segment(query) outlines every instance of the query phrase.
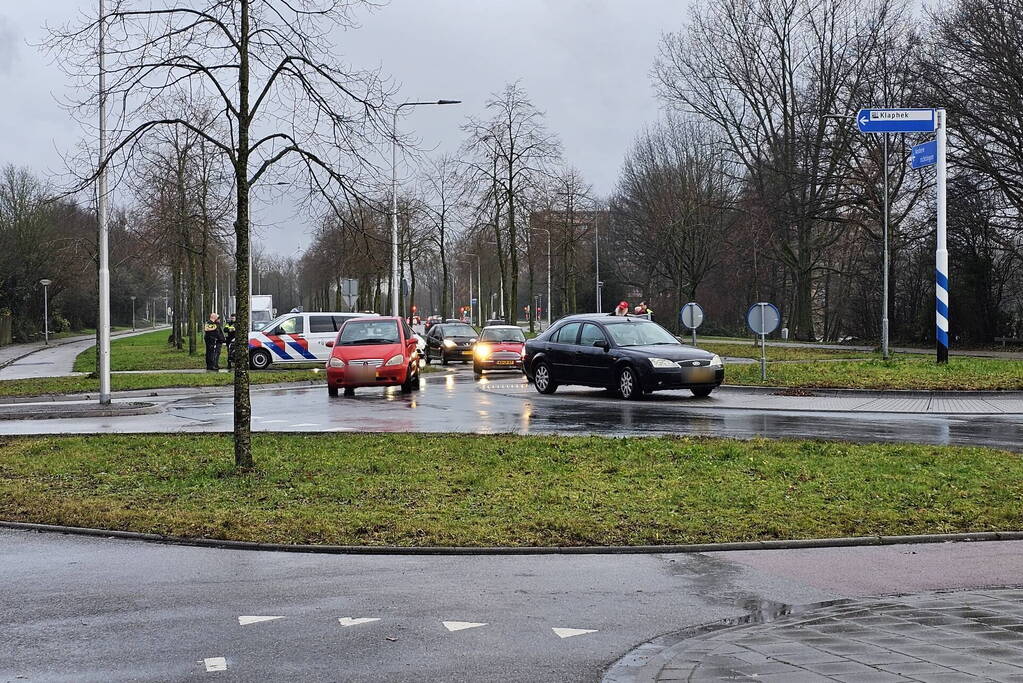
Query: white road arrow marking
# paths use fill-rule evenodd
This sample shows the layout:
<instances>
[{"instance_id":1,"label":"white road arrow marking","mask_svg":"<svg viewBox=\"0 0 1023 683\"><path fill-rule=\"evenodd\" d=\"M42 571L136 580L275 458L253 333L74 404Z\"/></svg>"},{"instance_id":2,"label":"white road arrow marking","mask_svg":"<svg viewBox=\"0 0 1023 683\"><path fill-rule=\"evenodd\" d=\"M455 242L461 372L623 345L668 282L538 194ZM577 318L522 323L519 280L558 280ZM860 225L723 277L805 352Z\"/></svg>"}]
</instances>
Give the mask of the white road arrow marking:
<instances>
[{"instance_id":1,"label":"white road arrow marking","mask_svg":"<svg viewBox=\"0 0 1023 683\"><path fill-rule=\"evenodd\" d=\"M207 658L203 660L204 665L207 672L227 671L227 663L225 657L215 657L213 658Z\"/></svg>"},{"instance_id":2,"label":"white road arrow marking","mask_svg":"<svg viewBox=\"0 0 1023 683\"><path fill-rule=\"evenodd\" d=\"M563 639L576 636L597 632L597 630L566 628L558 628L556 627L551 629L556 635Z\"/></svg>"},{"instance_id":3,"label":"white road arrow marking","mask_svg":"<svg viewBox=\"0 0 1023 683\"><path fill-rule=\"evenodd\" d=\"M444 621L443 624L448 631L451 632L480 627L488 625L485 623L480 623L456 621Z\"/></svg>"},{"instance_id":4,"label":"white road arrow marking","mask_svg":"<svg viewBox=\"0 0 1023 683\"><path fill-rule=\"evenodd\" d=\"M360 618L342 617L337 620L342 627L347 627L380 621L380 618Z\"/></svg>"},{"instance_id":5,"label":"white road arrow marking","mask_svg":"<svg viewBox=\"0 0 1023 683\"><path fill-rule=\"evenodd\" d=\"M284 618L281 616L239 616L238 621L241 626L268 621Z\"/></svg>"}]
</instances>

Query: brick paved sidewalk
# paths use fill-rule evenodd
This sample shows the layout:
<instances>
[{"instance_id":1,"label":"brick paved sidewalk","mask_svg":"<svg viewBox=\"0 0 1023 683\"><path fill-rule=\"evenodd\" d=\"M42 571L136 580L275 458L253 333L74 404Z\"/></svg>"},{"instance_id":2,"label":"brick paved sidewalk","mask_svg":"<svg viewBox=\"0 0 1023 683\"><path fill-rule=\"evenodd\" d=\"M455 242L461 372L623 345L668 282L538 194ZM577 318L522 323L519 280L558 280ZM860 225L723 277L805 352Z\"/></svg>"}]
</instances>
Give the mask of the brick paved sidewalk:
<instances>
[{"instance_id":1,"label":"brick paved sidewalk","mask_svg":"<svg viewBox=\"0 0 1023 683\"><path fill-rule=\"evenodd\" d=\"M660 654L656 661L665 662L658 672L644 669L636 680L703 682L734 680L795 683L827 681L866 683L874 681L1023 681L1023 590L987 590L922 594L888 599L855 599L783 617L768 623L744 625L708 632L680 642Z\"/></svg>"}]
</instances>

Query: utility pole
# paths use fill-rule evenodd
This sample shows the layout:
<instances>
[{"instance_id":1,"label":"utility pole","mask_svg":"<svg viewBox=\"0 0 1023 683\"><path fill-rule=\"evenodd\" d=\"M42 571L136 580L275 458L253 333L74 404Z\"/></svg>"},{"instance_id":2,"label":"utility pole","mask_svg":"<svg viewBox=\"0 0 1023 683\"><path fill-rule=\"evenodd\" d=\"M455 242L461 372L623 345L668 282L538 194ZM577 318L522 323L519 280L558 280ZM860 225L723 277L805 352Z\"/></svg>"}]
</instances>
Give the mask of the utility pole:
<instances>
[{"instance_id":1,"label":"utility pole","mask_svg":"<svg viewBox=\"0 0 1023 683\"><path fill-rule=\"evenodd\" d=\"M98 255L98 286L99 294L98 317L98 348L99 402L102 406L111 403L110 370L110 285L109 262L109 235L107 209L106 134L105 44L105 0L99 0L99 44L98 49L99 77L99 164L97 183Z\"/></svg>"},{"instance_id":2,"label":"utility pole","mask_svg":"<svg viewBox=\"0 0 1023 683\"><path fill-rule=\"evenodd\" d=\"M597 312L602 312L603 310L601 298L601 286L599 264L599 242L598 223L595 216L593 225L594 231L595 263L596 306Z\"/></svg>"},{"instance_id":3,"label":"utility pole","mask_svg":"<svg viewBox=\"0 0 1023 683\"><path fill-rule=\"evenodd\" d=\"M136 296L132 295L134 296L130 296L131 303L132 321L132 331L135 331L136 329L135 306Z\"/></svg>"}]
</instances>

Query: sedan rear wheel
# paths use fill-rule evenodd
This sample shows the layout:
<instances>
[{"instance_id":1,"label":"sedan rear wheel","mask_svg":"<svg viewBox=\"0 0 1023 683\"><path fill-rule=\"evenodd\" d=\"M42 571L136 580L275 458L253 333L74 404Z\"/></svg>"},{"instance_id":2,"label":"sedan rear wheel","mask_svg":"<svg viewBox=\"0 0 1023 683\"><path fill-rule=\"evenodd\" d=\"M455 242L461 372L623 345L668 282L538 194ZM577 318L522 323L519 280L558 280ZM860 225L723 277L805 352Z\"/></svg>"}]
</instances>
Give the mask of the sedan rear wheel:
<instances>
[{"instance_id":1,"label":"sedan rear wheel","mask_svg":"<svg viewBox=\"0 0 1023 683\"><path fill-rule=\"evenodd\" d=\"M618 393L621 398L628 400L639 400L643 395L636 372L630 366L622 369L619 375Z\"/></svg>"},{"instance_id":2,"label":"sedan rear wheel","mask_svg":"<svg viewBox=\"0 0 1023 683\"><path fill-rule=\"evenodd\" d=\"M552 394L557 390L558 386L552 379L551 370L550 366L546 362L540 361L534 370L534 384L537 390L543 394Z\"/></svg>"}]
</instances>

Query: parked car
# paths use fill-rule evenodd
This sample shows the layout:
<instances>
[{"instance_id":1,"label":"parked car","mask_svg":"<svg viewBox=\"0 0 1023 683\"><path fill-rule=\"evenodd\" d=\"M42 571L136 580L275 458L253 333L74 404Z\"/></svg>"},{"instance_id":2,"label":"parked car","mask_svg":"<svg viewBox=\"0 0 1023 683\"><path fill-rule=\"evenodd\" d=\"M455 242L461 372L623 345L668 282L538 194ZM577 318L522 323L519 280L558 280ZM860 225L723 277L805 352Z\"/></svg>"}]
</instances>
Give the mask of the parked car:
<instances>
[{"instance_id":1,"label":"parked car","mask_svg":"<svg viewBox=\"0 0 1023 683\"><path fill-rule=\"evenodd\" d=\"M488 327L508 324L502 319L490 319L485 322L485 327Z\"/></svg>"},{"instance_id":2,"label":"parked car","mask_svg":"<svg viewBox=\"0 0 1023 683\"><path fill-rule=\"evenodd\" d=\"M495 325L485 327L481 332L473 351L473 368L476 379L480 378L484 372L495 371L514 371L521 372L523 366L522 361L524 353L525 337L520 327L508 325Z\"/></svg>"},{"instance_id":3,"label":"parked car","mask_svg":"<svg viewBox=\"0 0 1023 683\"><path fill-rule=\"evenodd\" d=\"M525 342L524 371L540 393L552 394L562 385L581 385L613 389L624 399L641 399L644 394L661 389L689 389L695 396L706 397L725 379L722 359L715 354L681 343L668 331L656 323L640 317L599 314L587 314L565 317L536 338Z\"/></svg>"},{"instance_id":4,"label":"parked car","mask_svg":"<svg viewBox=\"0 0 1023 683\"><path fill-rule=\"evenodd\" d=\"M404 393L419 387L420 372L419 357L415 336L407 322L400 318L379 316L370 318L356 318L346 321L334 339L326 345L331 348L330 356L326 364L328 395L334 397L343 389L345 396L352 396L356 387L383 386L400 386Z\"/></svg>"},{"instance_id":5,"label":"parked car","mask_svg":"<svg viewBox=\"0 0 1023 683\"><path fill-rule=\"evenodd\" d=\"M430 363L432 359L440 360L443 365L447 365L451 361L469 362L473 356L473 346L479 337L474 327L467 324L456 321L434 325L426 335L427 348L426 355L426 364Z\"/></svg>"},{"instance_id":6,"label":"parked car","mask_svg":"<svg viewBox=\"0 0 1023 683\"><path fill-rule=\"evenodd\" d=\"M347 320L372 316L377 314L341 312L296 312L282 315L266 324L262 330L250 332L248 342L250 367L254 369L265 369L275 363L288 364L325 362L331 353L327 343L335 339L340 328Z\"/></svg>"}]
</instances>

